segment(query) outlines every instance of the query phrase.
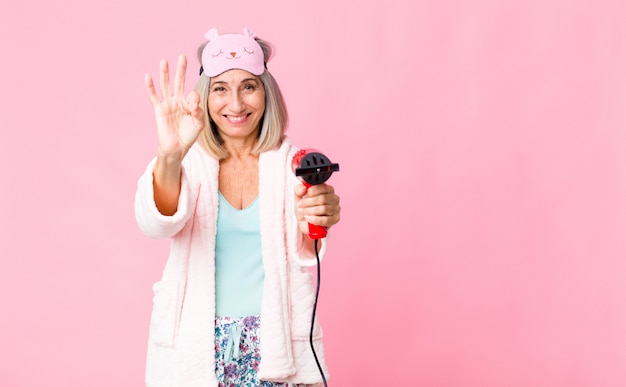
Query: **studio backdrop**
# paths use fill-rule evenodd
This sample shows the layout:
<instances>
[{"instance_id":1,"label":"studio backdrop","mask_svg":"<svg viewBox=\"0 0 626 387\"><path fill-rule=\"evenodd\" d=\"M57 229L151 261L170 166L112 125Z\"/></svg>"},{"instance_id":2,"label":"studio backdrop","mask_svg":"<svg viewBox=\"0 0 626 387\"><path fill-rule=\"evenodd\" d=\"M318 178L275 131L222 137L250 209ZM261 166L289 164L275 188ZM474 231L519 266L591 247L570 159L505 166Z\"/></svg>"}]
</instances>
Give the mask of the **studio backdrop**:
<instances>
[{"instance_id":1,"label":"studio backdrop","mask_svg":"<svg viewBox=\"0 0 626 387\"><path fill-rule=\"evenodd\" d=\"M0 147L2 220L0 224L0 385L8 387L142 386L153 285L159 279L168 253L168 240L151 240L141 234L134 220L133 205L136 181L158 148L153 114L142 80L146 72L156 76L161 57L173 62L181 52L189 57L188 92L199 74L196 49L210 27L225 33L249 28L274 45L277 53L267 65L282 88L290 113L289 137L297 146L317 148L341 165L330 181L342 199L342 221L330 230L328 253L323 264L318 316L323 325L330 373L329 386L518 387L617 387L626 385L626 2L615 0L498 0L285 1L113 0L108 2L9 0L0 13L0 41L3 53L0 63Z\"/></svg>"}]
</instances>

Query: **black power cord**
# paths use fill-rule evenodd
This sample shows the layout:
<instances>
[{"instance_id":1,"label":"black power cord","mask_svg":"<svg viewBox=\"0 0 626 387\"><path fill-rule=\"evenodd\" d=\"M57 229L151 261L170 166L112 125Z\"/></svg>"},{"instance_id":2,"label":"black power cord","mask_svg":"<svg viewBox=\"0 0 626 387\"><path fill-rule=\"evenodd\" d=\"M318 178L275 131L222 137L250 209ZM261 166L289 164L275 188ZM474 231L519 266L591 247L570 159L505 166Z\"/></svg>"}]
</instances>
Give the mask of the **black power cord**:
<instances>
[{"instance_id":1,"label":"black power cord","mask_svg":"<svg viewBox=\"0 0 626 387\"><path fill-rule=\"evenodd\" d=\"M315 319L317 306L319 295L321 274L319 253L318 249L318 245L319 239L315 239L314 242L315 252L317 263L317 281L316 288L315 299L312 312L311 324L310 335L310 345L318 368L322 378L324 387L327 387L327 382L322 368L317 356L313 343L313 335Z\"/></svg>"}]
</instances>

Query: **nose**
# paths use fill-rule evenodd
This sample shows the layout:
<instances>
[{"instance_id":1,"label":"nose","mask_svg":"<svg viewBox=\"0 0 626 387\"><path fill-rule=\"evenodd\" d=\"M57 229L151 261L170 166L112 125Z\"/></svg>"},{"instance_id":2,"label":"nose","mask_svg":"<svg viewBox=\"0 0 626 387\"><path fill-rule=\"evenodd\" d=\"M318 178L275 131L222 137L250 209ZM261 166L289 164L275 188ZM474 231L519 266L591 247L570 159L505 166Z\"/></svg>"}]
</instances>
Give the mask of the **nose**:
<instances>
[{"instance_id":1,"label":"nose","mask_svg":"<svg viewBox=\"0 0 626 387\"><path fill-rule=\"evenodd\" d=\"M236 93L232 93L231 109L234 113L238 113L242 112L245 108L245 103L244 105L243 99L240 93L238 92L234 92Z\"/></svg>"}]
</instances>

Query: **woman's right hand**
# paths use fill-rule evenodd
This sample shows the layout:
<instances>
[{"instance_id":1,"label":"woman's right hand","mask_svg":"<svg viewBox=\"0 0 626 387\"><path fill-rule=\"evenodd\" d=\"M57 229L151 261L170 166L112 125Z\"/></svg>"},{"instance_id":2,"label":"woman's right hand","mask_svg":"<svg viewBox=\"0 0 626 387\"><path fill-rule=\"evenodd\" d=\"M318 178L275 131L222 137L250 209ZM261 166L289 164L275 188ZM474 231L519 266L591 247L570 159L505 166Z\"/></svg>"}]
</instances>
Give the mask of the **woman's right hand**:
<instances>
[{"instance_id":1,"label":"woman's right hand","mask_svg":"<svg viewBox=\"0 0 626 387\"><path fill-rule=\"evenodd\" d=\"M205 124L205 115L204 110L200 105L200 97L194 90L185 99L184 92L185 75L187 64L186 57L182 54L179 58L174 83L173 90L170 90L169 69L167 61L162 60L160 66L160 77L161 99L157 94L153 81L149 74L145 76L145 84L151 102L154 108L156 120L159 144L157 158L153 172L153 178L154 198L156 206L163 215L172 215L176 213L181 189L181 165L183 159L204 128Z\"/></svg>"},{"instance_id":2,"label":"woman's right hand","mask_svg":"<svg viewBox=\"0 0 626 387\"><path fill-rule=\"evenodd\" d=\"M185 99L184 90L187 62L185 55L180 55L174 81L173 90L170 89L169 68L167 61L163 59L160 64L160 83L161 99L157 94L155 86L151 76L146 73L145 84L149 98L154 108L159 142L158 157L179 161L183 159L204 128L205 124L205 111L200 105L200 96L193 90Z\"/></svg>"}]
</instances>

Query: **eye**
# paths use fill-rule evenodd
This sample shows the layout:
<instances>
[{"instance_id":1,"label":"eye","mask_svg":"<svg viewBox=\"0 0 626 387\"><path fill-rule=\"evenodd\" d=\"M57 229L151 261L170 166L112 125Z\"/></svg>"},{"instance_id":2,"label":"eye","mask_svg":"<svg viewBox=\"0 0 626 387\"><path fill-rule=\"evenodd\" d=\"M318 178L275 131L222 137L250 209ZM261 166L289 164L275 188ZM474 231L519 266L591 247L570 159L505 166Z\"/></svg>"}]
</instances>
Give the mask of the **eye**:
<instances>
[{"instance_id":1,"label":"eye","mask_svg":"<svg viewBox=\"0 0 626 387\"><path fill-rule=\"evenodd\" d=\"M244 47L243 52L248 53L248 54L253 55L254 54L254 50L250 51L246 50L248 49Z\"/></svg>"},{"instance_id":2,"label":"eye","mask_svg":"<svg viewBox=\"0 0 626 387\"><path fill-rule=\"evenodd\" d=\"M258 89L258 85L257 85L253 83L246 83L248 84L244 84L242 88L243 92L248 93L252 93Z\"/></svg>"},{"instance_id":3,"label":"eye","mask_svg":"<svg viewBox=\"0 0 626 387\"><path fill-rule=\"evenodd\" d=\"M214 58L215 58L221 55L222 53L223 55L223 52L220 48L220 51L216 54L211 53L213 59Z\"/></svg>"},{"instance_id":4,"label":"eye","mask_svg":"<svg viewBox=\"0 0 626 387\"><path fill-rule=\"evenodd\" d=\"M226 88L222 86L216 86L212 88L212 91L218 93L222 93L226 92Z\"/></svg>"}]
</instances>

